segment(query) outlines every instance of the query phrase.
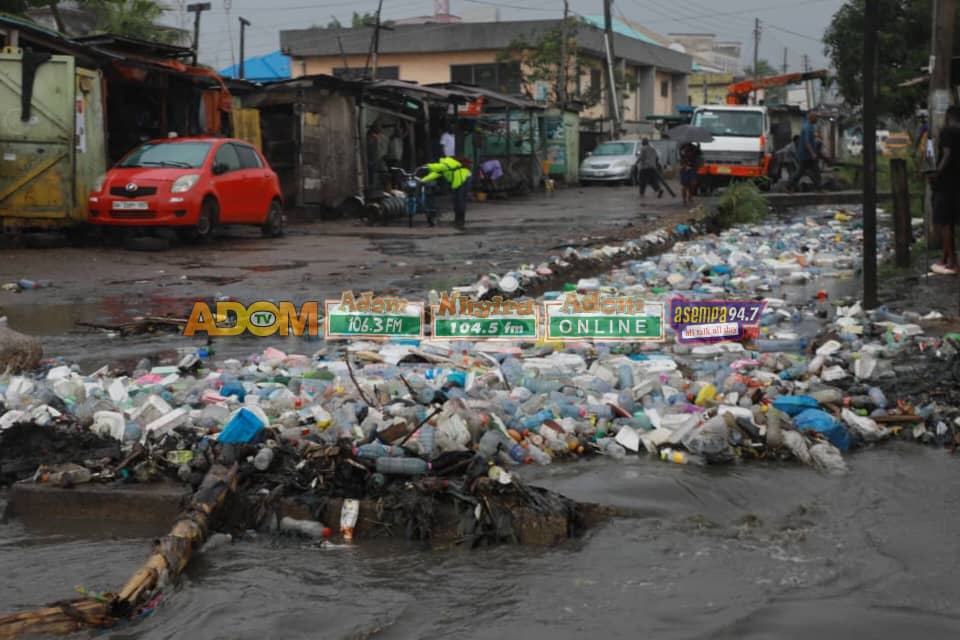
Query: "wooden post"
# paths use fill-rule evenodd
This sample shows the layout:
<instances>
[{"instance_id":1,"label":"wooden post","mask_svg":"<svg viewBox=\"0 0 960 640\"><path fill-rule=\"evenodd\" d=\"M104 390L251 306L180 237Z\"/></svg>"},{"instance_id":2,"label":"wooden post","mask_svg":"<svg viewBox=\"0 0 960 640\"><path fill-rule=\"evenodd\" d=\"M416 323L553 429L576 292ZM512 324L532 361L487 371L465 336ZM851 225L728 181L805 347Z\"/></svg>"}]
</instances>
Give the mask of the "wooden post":
<instances>
[{"instance_id":1,"label":"wooden post","mask_svg":"<svg viewBox=\"0 0 960 640\"><path fill-rule=\"evenodd\" d=\"M894 215L895 251L895 262L897 267L908 267L910 263L911 220L910 201L907 172L907 165L904 158L894 158L890 160L891 184Z\"/></svg>"}]
</instances>

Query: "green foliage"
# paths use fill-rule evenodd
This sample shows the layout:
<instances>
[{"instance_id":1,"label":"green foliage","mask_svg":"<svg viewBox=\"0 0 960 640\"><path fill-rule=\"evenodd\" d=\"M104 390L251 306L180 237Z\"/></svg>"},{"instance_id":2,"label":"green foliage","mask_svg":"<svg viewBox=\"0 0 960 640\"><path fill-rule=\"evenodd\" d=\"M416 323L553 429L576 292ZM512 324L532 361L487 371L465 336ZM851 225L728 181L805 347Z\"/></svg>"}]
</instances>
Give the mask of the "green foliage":
<instances>
[{"instance_id":1,"label":"green foliage","mask_svg":"<svg viewBox=\"0 0 960 640\"><path fill-rule=\"evenodd\" d=\"M178 39L179 35L176 31L157 28L156 23L164 12L164 8L153 0L89 0L84 4L95 13L95 31L154 41L171 43Z\"/></svg>"},{"instance_id":2,"label":"green foliage","mask_svg":"<svg viewBox=\"0 0 960 640\"><path fill-rule=\"evenodd\" d=\"M718 210L718 221L723 228L739 224L745 224L756 223L763 219L767 212L766 202L757 186L748 181L739 181L730 184L721 195L717 206Z\"/></svg>"},{"instance_id":3,"label":"green foliage","mask_svg":"<svg viewBox=\"0 0 960 640\"><path fill-rule=\"evenodd\" d=\"M929 59L932 23L932 0L884 0L879 3L879 42L878 69L882 70L877 77L877 106L879 114L905 117L913 114L918 105L926 102L926 88L923 84L907 88L897 87L901 82L919 75ZM824 51L837 71L836 77L841 94L850 105L859 106L862 101L862 77L864 0L848 0L835 14L824 36ZM960 52L960 38L954 38L954 56Z\"/></svg>"},{"instance_id":4,"label":"green foliage","mask_svg":"<svg viewBox=\"0 0 960 640\"><path fill-rule=\"evenodd\" d=\"M541 81L547 83L551 88L551 94L555 99L560 75L561 65L567 64L568 83L573 84L577 72L571 63L577 56L577 31L578 19L569 17L566 24L566 46L567 60L562 60L564 27L561 23L541 33L534 40L523 36L517 37L498 53L497 62L519 62L524 75L523 82L529 92L529 86Z\"/></svg>"}]
</instances>

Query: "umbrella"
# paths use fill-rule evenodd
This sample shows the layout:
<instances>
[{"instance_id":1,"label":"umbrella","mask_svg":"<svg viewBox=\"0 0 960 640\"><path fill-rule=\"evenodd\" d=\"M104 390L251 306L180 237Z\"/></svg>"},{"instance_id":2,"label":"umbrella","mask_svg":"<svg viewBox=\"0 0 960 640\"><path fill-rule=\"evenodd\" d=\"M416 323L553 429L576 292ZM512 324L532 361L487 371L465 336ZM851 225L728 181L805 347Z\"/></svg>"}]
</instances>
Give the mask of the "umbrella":
<instances>
[{"instance_id":1,"label":"umbrella","mask_svg":"<svg viewBox=\"0 0 960 640\"><path fill-rule=\"evenodd\" d=\"M691 125L680 125L668 130L669 139L676 141L679 145L690 143L706 143L711 142L715 139L707 129Z\"/></svg>"}]
</instances>

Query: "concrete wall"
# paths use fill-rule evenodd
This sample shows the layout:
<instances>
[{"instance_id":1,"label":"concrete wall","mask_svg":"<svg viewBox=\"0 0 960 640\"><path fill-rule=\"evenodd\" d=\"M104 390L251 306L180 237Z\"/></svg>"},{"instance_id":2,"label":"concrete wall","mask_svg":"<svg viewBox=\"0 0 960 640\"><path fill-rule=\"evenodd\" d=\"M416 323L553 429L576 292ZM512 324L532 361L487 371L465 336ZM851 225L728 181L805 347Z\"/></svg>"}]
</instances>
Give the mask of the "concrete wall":
<instances>
[{"instance_id":1,"label":"concrete wall","mask_svg":"<svg viewBox=\"0 0 960 640\"><path fill-rule=\"evenodd\" d=\"M654 97L654 109L653 113L660 115L673 113L673 79L671 74L657 71L655 76ZM663 95L663 88L666 88L666 96Z\"/></svg>"},{"instance_id":2,"label":"concrete wall","mask_svg":"<svg viewBox=\"0 0 960 640\"><path fill-rule=\"evenodd\" d=\"M413 81L423 84L451 82L450 66L464 64L483 64L496 62L497 51L468 51L470 52L381 54L378 58L378 66L383 67L399 66L399 77L403 80ZM345 66L343 57L338 56L317 56L319 57L292 58L291 73L294 78L304 75L322 74L333 75L333 68L341 68ZM363 69L367 59L365 55L346 56L347 64L351 69Z\"/></svg>"}]
</instances>

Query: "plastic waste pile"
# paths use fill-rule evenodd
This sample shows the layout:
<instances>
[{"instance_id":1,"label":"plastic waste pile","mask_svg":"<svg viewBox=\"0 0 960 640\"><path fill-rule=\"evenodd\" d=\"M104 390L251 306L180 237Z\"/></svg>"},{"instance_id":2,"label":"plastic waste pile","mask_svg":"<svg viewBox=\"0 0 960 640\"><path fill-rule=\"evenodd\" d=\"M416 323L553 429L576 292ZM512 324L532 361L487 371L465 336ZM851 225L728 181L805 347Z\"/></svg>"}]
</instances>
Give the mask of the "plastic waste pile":
<instances>
[{"instance_id":1,"label":"plastic waste pile","mask_svg":"<svg viewBox=\"0 0 960 640\"><path fill-rule=\"evenodd\" d=\"M126 376L104 368L88 375L57 361L37 375L0 377L0 433L16 424L77 425L120 443L124 453L145 452L116 474L94 467L37 470L36 480L68 484L115 477L144 482L164 474L195 483L202 476L204 452L214 442L233 445L252 474L293 473L335 446L348 452L351 469L361 471L367 489L414 477L472 472L508 486L517 467L599 455L615 460L648 456L654 460L693 465L729 464L750 459L795 460L831 473L847 472L846 454L853 449L899 436L946 446L960 426L955 408L934 402L916 406L886 394L897 375L895 363L906 350L950 347L924 335L919 314L896 315L882 308L866 314L857 303L837 306L819 288L830 278L854 275L861 232L854 215L831 216L735 228L718 235L682 242L657 257L629 261L602 276L568 284L566 290L642 295L647 299L767 299L758 337L742 343L680 344L669 329L666 343L620 343L512 344L473 342L326 343L312 358L270 348L245 360L213 361L206 352L188 353L177 366L153 366L145 360ZM526 286L542 273L524 269L478 283L473 293ZM801 303L787 303L789 287L801 287ZM665 242L667 237L651 235L647 242ZM545 293L544 299L556 299L563 291Z\"/></svg>"}]
</instances>

